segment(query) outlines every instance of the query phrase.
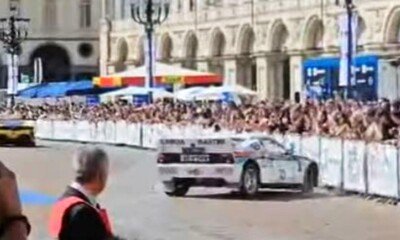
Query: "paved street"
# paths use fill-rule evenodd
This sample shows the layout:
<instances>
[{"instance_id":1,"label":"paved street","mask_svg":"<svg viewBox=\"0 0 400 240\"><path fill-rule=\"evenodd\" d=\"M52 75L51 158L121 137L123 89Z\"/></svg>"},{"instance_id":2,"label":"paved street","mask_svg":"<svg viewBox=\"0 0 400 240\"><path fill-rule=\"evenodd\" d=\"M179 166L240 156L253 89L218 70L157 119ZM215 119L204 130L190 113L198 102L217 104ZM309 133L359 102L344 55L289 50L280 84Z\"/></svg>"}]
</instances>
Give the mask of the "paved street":
<instances>
[{"instance_id":1,"label":"paved street","mask_svg":"<svg viewBox=\"0 0 400 240\"><path fill-rule=\"evenodd\" d=\"M176 199L166 197L157 183L155 157L153 152L121 147L105 146L111 157L112 163L112 174L109 187L100 201L108 208L113 218L116 232L128 239L151 240L174 239L206 240L211 239L236 240L302 240L379 239L400 239L400 211L399 207L379 204L356 197L339 197L319 191L313 198L303 198L297 194L288 192L266 192L261 194L257 200L242 200L223 189L196 189L190 192L188 197ZM41 147L32 149L18 148L0 148L1 159L18 174L26 211L33 223L34 231L31 239L38 240L48 239L46 235L47 217L51 201L63 191L65 185L69 183L72 175L70 161L74 149L80 145L70 144L42 142Z\"/></svg>"}]
</instances>

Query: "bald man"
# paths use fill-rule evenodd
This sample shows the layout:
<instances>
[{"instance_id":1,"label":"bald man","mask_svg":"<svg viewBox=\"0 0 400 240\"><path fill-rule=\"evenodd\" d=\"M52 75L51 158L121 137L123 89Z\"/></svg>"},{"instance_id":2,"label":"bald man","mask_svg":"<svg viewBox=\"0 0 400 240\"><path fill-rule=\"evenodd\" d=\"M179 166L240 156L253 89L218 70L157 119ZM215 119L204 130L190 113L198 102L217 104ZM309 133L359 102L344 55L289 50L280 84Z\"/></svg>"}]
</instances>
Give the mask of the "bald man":
<instances>
[{"instance_id":1,"label":"bald man","mask_svg":"<svg viewBox=\"0 0 400 240\"><path fill-rule=\"evenodd\" d=\"M73 160L73 166L75 173L75 178L72 184L69 185L63 195L53 208L50 219L49 230L51 237L61 240L98 240L119 239L113 235L110 223L106 211L100 207L97 201L97 196L102 193L106 186L109 172L109 160L107 155L102 149L98 148L85 147L80 149L76 154Z\"/></svg>"}]
</instances>

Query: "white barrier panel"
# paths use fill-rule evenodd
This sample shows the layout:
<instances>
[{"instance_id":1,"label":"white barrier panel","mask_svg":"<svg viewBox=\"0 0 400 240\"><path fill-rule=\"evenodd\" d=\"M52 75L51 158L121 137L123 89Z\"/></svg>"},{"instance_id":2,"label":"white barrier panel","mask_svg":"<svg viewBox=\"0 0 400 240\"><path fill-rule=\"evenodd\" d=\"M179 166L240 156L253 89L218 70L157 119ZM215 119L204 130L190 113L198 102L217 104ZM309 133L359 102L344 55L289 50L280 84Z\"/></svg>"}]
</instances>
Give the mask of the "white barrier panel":
<instances>
[{"instance_id":1,"label":"white barrier panel","mask_svg":"<svg viewBox=\"0 0 400 240\"><path fill-rule=\"evenodd\" d=\"M140 147L141 145L141 124L140 124L130 123L132 124L128 124L127 129L128 141L125 143L130 146L135 146Z\"/></svg>"},{"instance_id":2,"label":"white barrier panel","mask_svg":"<svg viewBox=\"0 0 400 240\"><path fill-rule=\"evenodd\" d=\"M304 156L305 156L315 161L319 164L320 162L320 138L317 136L303 136L301 140L301 155Z\"/></svg>"},{"instance_id":3,"label":"white barrier panel","mask_svg":"<svg viewBox=\"0 0 400 240\"><path fill-rule=\"evenodd\" d=\"M116 142L116 126L114 122L110 121L106 121L105 124L105 141L103 142L110 144L115 144Z\"/></svg>"},{"instance_id":4,"label":"white barrier panel","mask_svg":"<svg viewBox=\"0 0 400 240\"><path fill-rule=\"evenodd\" d=\"M354 191L362 193L366 193L366 183L365 178L366 174L365 163L365 155L366 147L365 142L359 141L352 141L346 140L343 145L344 167L344 189L350 191Z\"/></svg>"},{"instance_id":5,"label":"white barrier panel","mask_svg":"<svg viewBox=\"0 0 400 240\"><path fill-rule=\"evenodd\" d=\"M91 122L89 123L90 129L90 141L88 142L96 142L97 138L97 123L93 122Z\"/></svg>"},{"instance_id":6,"label":"white barrier panel","mask_svg":"<svg viewBox=\"0 0 400 240\"><path fill-rule=\"evenodd\" d=\"M115 143L118 144L128 144L129 140L128 129L128 125L126 121L119 121L115 123Z\"/></svg>"},{"instance_id":7,"label":"white barrier panel","mask_svg":"<svg viewBox=\"0 0 400 240\"><path fill-rule=\"evenodd\" d=\"M89 122L87 121L78 121L80 122L76 122L75 127L76 135L76 140L80 142L92 142L91 131L91 126Z\"/></svg>"},{"instance_id":8,"label":"white barrier panel","mask_svg":"<svg viewBox=\"0 0 400 240\"><path fill-rule=\"evenodd\" d=\"M36 123L35 134L37 138L42 139L53 139L53 121L42 120L38 120Z\"/></svg>"},{"instance_id":9,"label":"white barrier panel","mask_svg":"<svg viewBox=\"0 0 400 240\"><path fill-rule=\"evenodd\" d=\"M286 149L290 150L295 154L300 154L301 152L301 136L299 135L293 134L289 134L291 135L285 135L283 145L284 145Z\"/></svg>"},{"instance_id":10,"label":"white barrier panel","mask_svg":"<svg viewBox=\"0 0 400 240\"><path fill-rule=\"evenodd\" d=\"M321 181L323 185L335 187L341 187L342 177L342 139L337 139L321 138L321 159L320 163Z\"/></svg>"},{"instance_id":11,"label":"white barrier panel","mask_svg":"<svg viewBox=\"0 0 400 240\"><path fill-rule=\"evenodd\" d=\"M95 133L93 137L93 142L104 143L106 142L106 123L104 122L97 122L95 125Z\"/></svg>"},{"instance_id":12,"label":"white barrier panel","mask_svg":"<svg viewBox=\"0 0 400 240\"><path fill-rule=\"evenodd\" d=\"M143 125L142 134L142 146L146 148L151 148L153 145L153 139L155 128L155 126L154 125L146 124L147 125Z\"/></svg>"},{"instance_id":13,"label":"white barrier panel","mask_svg":"<svg viewBox=\"0 0 400 240\"><path fill-rule=\"evenodd\" d=\"M375 143L373 144L369 144L367 148L368 175L368 193L382 196L398 198L399 196L397 169L398 160L397 151L396 147L382 144Z\"/></svg>"},{"instance_id":14,"label":"white barrier panel","mask_svg":"<svg viewBox=\"0 0 400 240\"><path fill-rule=\"evenodd\" d=\"M74 123L71 121L54 121L54 125L53 123L54 130L53 139L58 140L64 140L68 141L75 140L75 132Z\"/></svg>"}]
</instances>

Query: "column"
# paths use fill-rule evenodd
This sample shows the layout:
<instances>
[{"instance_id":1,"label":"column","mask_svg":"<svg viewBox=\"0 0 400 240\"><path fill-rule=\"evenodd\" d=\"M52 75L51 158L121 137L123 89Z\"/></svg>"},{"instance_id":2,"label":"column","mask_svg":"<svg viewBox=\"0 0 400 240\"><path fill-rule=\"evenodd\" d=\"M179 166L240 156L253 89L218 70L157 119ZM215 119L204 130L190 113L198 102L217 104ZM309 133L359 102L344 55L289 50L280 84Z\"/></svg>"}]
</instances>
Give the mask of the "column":
<instances>
[{"instance_id":1,"label":"column","mask_svg":"<svg viewBox=\"0 0 400 240\"><path fill-rule=\"evenodd\" d=\"M106 12L107 9L106 0L101 0L101 18L105 18L107 14L107 10Z\"/></svg>"},{"instance_id":2,"label":"column","mask_svg":"<svg viewBox=\"0 0 400 240\"><path fill-rule=\"evenodd\" d=\"M237 67L236 60L234 59L228 59L230 60L225 60L224 79L224 84L229 85L235 85L237 82Z\"/></svg>"},{"instance_id":3,"label":"column","mask_svg":"<svg viewBox=\"0 0 400 240\"><path fill-rule=\"evenodd\" d=\"M261 99L264 99L268 97L268 64L267 57L263 56L261 57L257 57L256 61L257 71L257 91Z\"/></svg>"},{"instance_id":4,"label":"column","mask_svg":"<svg viewBox=\"0 0 400 240\"><path fill-rule=\"evenodd\" d=\"M293 100L296 92L299 92L302 99L304 98L304 94L303 73L302 67L303 69L303 57L299 56L291 56L290 61L290 99Z\"/></svg>"},{"instance_id":5,"label":"column","mask_svg":"<svg viewBox=\"0 0 400 240\"><path fill-rule=\"evenodd\" d=\"M103 18L100 23L100 40L99 38L100 44L100 50L99 48L100 56L100 75L107 75L108 72L107 65L110 58L109 54L111 46L109 39L109 30L110 32L109 22L104 18Z\"/></svg>"}]
</instances>

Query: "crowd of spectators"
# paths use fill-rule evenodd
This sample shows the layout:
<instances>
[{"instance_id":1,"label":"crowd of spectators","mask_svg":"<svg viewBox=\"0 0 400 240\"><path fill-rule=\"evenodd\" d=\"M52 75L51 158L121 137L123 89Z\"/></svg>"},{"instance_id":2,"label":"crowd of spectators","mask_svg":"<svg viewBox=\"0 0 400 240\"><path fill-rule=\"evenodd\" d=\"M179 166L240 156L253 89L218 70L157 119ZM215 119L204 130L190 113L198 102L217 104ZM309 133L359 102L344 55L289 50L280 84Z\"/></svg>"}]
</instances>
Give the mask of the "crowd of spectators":
<instances>
[{"instance_id":1,"label":"crowd of spectators","mask_svg":"<svg viewBox=\"0 0 400 240\"><path fill-rule=\"evenodd\" d=\"M287 133L314 134L341 137L351 139L362 139L370 141L391 141L400 138L400 100L391 102L385 99L372 103L362 103L354 101L331 100L320 102L310 100L303 103L279 102L262 101L256 104L237 106L233 104L215 103L178 103L162 101L149 105L138 107L122 102L111 103L94 106L86 106L82 104L61 103L54 105L45 105L36 106L20 104L11 109L2 109L1 118L18 118L28 120L44 119L63 120L87 120L94 122L109 120L113 121L124 120L132 122L175 124L183 125L194 124L200 124L204 126L213 127L217 132L221 129L235 130L239 132L248 131L264 131L270 133Z\"/></svg>"}]
</instances>

